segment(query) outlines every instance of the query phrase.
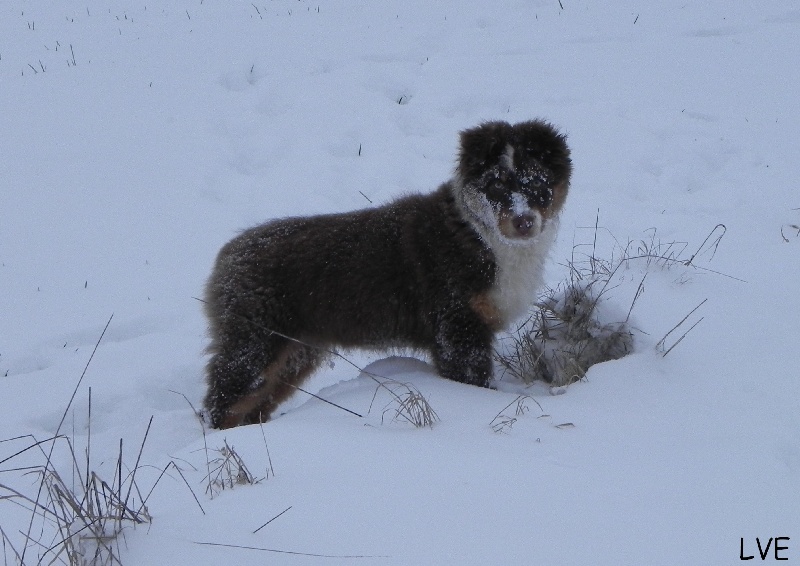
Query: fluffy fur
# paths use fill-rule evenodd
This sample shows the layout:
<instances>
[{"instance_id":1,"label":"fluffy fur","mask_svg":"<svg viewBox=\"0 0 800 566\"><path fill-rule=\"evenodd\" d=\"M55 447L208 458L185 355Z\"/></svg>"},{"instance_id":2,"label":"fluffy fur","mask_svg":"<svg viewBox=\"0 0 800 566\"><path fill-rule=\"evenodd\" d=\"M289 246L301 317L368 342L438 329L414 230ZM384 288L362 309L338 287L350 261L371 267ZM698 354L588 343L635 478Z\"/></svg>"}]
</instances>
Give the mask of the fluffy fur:
<instances>
[{"instance_id":1,"label":"fluffy fur","mask_svg":"<svg viewBox=\"0 0 800 566\"><path fill-rule=\"evenodd\" d=\"M538 120L511 125L505 122L489 122L461 133L460 153L454 178L430 194L407 196L381 207L341 214L280 219L246 230L222 248L206 287L206 311L210 324L210 358L207 368L208 390L205 403L213 427L223 428L262 421L324 360L326 350L337 347L383 348L397 346L427 350L442 377L484 387L491 383L493 336L529 308L541 283L543 264L557 229L557 217L568 191L572 165L566 139L549 124Z\"/></svg>"}]
</instances>

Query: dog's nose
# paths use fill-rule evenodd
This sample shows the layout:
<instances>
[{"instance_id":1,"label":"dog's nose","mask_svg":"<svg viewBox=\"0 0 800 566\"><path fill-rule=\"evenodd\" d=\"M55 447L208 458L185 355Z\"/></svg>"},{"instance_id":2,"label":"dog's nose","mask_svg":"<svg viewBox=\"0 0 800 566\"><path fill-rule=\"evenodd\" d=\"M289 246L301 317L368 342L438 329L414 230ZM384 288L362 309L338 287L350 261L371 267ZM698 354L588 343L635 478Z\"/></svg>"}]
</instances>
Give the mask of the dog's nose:
<instances>
[{"instance_id":1,"label":"dog's nose","mask_svg":"<svg viewBox=\"0 0 800 566\"><path fill-rule=\"evenodd\" d=\"M512 221L515 229L520 236L524 237L529 235L534 225L534 217L529 214L521 214L514 216Z\"/></svg>"}]
</instances>

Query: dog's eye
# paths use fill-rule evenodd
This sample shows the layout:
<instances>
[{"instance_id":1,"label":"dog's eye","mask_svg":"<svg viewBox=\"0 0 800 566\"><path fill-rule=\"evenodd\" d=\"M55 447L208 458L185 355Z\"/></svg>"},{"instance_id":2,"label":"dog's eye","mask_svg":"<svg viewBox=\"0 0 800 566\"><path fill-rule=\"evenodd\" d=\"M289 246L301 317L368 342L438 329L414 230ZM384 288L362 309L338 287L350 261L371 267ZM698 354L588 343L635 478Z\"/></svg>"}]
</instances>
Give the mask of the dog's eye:
<instances>
[{"instance_id":1,"label":"dog's eye","mask_svg":"<svg viewBox=\"0 0 800 566\"><path fill-rule=\"evenodd\" d=\"M537 176L525 176L520 179L520 183L523 187L528 188L538 188L542 186L542 179Z\"/></svg>"},{"instance_id":2,"label":"dog's eye","mask_svg":"<svg viewBox=\"0 0 800 566\"><path fill-rule=\"evenodd\" d=\"M506 192L505 183L501 179L497 179L492 182L487 186L486 193L488 197L492 200L496 201L500 201Z\"/></svg>"},{"instance_id":3,"label":"dog's eye","mask_svg":"<svg viewBox=\"0 0 800 566\"><path fill-rule=\"evenodd\" d=\"M540 207L545 208L549 207L552 203L553 197L553 192L551 188L546 188L548 189L536 191L533 195L533 200L536 205Z\"/></svg>"}]
</instances>

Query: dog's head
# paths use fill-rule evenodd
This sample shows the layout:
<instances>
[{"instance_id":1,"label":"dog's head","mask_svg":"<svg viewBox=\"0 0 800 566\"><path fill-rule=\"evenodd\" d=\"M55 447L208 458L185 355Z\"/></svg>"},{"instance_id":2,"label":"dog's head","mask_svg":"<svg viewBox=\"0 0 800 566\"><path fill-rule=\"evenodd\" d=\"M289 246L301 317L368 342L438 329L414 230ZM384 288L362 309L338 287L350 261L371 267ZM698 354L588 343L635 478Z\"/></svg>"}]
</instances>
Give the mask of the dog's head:
<instances>
[{"instance_id":1,"label":"dog's head","mask_svg":"<svg viewBox=\"0 0 800 566\"><path fill-rule=\"evenodd\" d=\"M457 198L471 218L483 229L499 235L505 242L522 244L530 242L544 230L548 223L554 221L566 198L572 169L569 149L565 137L545 121L533 120L512 125L506 122L488 122L461 133L461 146L455 184Z\"/></svg>"}]
</instances>

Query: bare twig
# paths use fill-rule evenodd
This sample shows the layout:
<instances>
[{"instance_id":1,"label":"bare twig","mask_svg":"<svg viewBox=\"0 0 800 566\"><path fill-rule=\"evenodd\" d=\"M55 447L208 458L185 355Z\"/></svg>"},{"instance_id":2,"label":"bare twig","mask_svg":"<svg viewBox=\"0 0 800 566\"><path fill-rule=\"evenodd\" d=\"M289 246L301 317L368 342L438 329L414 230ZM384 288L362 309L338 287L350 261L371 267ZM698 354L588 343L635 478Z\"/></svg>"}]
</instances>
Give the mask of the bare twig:
<instances>
[{"instance_id":1,"label":"bare twig","mask_svg":"<svg viewBox=\"0 0 800 566\"><path fill-rule=\"evenodd\" d=\"M275 474L273 466L269 449L263 424L261 423L260 428L264 442L267 455L269 468L268 469L268 476L270 475L274 478Z\"/></svg>"},{"instance_id":2,"label":"bare twig","mask_svg":"<svg viewBox=\"0 0 800 566\"><path fill-rule=\"evenodd\" d=\"M697 326L705 318L702 317L697 321L685 332L680 336L672 346L663 353L662 357L666 357L686 336L689 332Z\"/></svg>"},{"instance_id":3,"label":"bare twig","mask_svg":"<svg viewBox=\"0 0 800 566\"><path fill-rule=\"evenodd\" d=\"M306 390L292 383L285 380L281 380L281 383L285 384L299 391L335 407L354 415L360 418L365 418L361 414L346 408L322 397L316 394Z\"/></svg>"},{"instance_id":4,"label":"bare twig","mask_svg":"<svg viewBox=\"0 0 800 566\"><path fill-rule=\"evenodd\" d=\"M199 545L248 550L293 555L312 557L325 558L353 559L376 558L389 558L389 556L371 555L334 555L310 553L275 549L249 546L199 541L194 541L194 543Z\"/></svg>"},{"instance_id":5,"label":"bare twig","mask_svg":"<svg viewBox=\"0 0 800 566\"><path fill-rule=\"evenodd\" d=\"M193 497L201 511L204 515L206 514L195 493L188 482L180 469L174 461L169 462L178 473L191 493Z\"/></svg>"},{"instance_id":6,"label":"bare twig","mask_svg":"<svg viewBox=\"0 0 800 566\"><path fill-rule=\"evenodd\" d=\"M660 351L664 351L666 339L678 328L696 311L709 299L706 298L694 308L682 319L664 335L664 336L656 345L656 349ZM702 320L702 318L696 322L668 349L663 354L664 358L678 343L680 343L686 335L690 331Z\"/></svg>"},{"instance_id":7,"label":"bare twig","mask_svg":"<svg viewBox=\"0 0 800 566\"><path fill-rule=\"evenodd\" d=\"M727 230L726 226L720 223L715 226L692 256L683 263L687 266L690 266L695 257L702 251L710 238L721 228L721 232L710 245L708 249L711 250L711 260L713 258L719 245Z\"/></svg>"},{"instance_id":8,"label":"bare twig","mask_svg":"<svg viewBox=\"0 0 800 566\"><path fill-rule=\"evenodd\" d=\"M790 225L785 225L781 227L781 234L783 241L787 243L791 241L786 237L784 233L784 228L787 226L797 232L793 235L796 237L800 237L800 226L799 226L795 224L788 224Z\"/></svg>"},{"instance_id":9,"label":"bare twig","mask_svg":"<svg viewBox=\"0 0 800 566\"><path fill-rule=\"evenodd\" d=\"M293 507L291 505L284 510L275 516L270 519L265 523L253 531L253 534L255 534L259 531L278 518L287 512Z\"/></svg>"},{"instance_id":10,"label":"bare twig","mask_svg":"<svg viewBox=\"0 0 800 566\"><path fill-rule=\"evenodd\" d=\"M146 441L149 434L153 419L153 416L151 416L148 423L137 457L128 485L128 489L122 507L127 508L131 492L135 484L135 476L138 469ZM120 486L122 480L120 478Z\"/></svg>"},{"instance_id":11,"label":"bare twig","mask_svg":"<svg viewBox=\"0 0 800 566\"><path fill-rule=\"evenodd\" d=\"M644 283L647 276L646 272L638 286L638 287L626 317L625 322L627 323L630 319L631 314L634 307L637 301L641 295L644 291Z\"/></svg>"},{"instance_id":12,"label":"bare twig","mask_svg":"<svg viewBox=\"0 0 800 566\"><path fill-rule=\"evenodd\" d=\"M197 410L185 394L176 391L170 390L171 392L182 396L190 407L200 423L203 437L204 447L204 453L206 456L206 466L207 476L209 483L207 487L207 492L211 492L211 466L209 458L209 451L207 441L207 434L204 420L200 411Z\"/></svg>"}]
</instances>

